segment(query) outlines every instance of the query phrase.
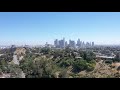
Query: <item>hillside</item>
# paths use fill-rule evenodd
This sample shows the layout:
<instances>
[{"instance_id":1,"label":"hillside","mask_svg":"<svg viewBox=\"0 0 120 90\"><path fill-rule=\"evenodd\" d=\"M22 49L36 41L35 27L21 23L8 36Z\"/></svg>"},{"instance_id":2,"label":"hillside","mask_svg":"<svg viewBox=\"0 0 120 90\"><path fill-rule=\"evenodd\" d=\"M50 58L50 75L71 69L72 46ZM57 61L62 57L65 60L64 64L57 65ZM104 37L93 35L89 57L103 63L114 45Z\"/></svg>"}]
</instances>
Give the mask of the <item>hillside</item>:
<instances>
[{"instance_id":1,"label":"hillside","mask_svg":"<svg viewBox=\"0 0 120 90\"><path fill-rule=\"evenodd\" d=\"M42 48L31 48L27 49L23 48L16 48L16 49L13 54L7 52L6 54L10 55L10 56L12 60L6 60L10 58L5 58L3 55L0 61L0 77L3 78L43 78L119 78L120 76L119 69L120 71L120 63L117 61L97 59L92 51L78 50L67 48L59 50L58 49ZM14 56L11 56L12 55Z\"/></svg>"}]
</instances>

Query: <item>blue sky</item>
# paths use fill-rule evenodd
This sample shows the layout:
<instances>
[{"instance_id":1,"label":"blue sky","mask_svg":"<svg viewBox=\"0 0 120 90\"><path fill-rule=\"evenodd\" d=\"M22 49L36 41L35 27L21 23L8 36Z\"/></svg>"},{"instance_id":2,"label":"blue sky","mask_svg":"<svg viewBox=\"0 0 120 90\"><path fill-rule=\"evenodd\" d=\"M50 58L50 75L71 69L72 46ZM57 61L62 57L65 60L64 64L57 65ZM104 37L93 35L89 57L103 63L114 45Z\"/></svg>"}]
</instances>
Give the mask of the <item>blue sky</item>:
<instances>
[{"instance_id":1,"label":"blue sky","mask_svg":"<svg viewBox=\"0 0 120 90\"><path fill-rule=\"evenodd\" d=\"M39 44L44 44L47 42L53 44L55 38L60 39L62 39L64 36L68 42L69 39L76 40L76 42L78 38L86 42L89 41L93 41L97 44L120 44L120 13L118 12L0 12L0 45L20 44L34 44L32 45Z\"/></svg>"}]
</instances>

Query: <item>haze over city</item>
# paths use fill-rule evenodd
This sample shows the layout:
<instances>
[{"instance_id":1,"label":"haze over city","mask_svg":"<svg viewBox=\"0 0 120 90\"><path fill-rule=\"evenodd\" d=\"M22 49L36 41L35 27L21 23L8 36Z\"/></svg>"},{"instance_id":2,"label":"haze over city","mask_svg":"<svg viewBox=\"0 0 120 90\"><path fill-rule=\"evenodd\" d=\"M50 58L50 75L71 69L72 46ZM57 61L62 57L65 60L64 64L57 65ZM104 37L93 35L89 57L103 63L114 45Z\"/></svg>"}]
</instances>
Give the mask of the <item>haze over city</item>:
<instances>
[{"instance_id":1,"label":"haze over city","mask_svg":"<svg viewBox=\"0 0 120 90\"><path fill-rule=\"evenodd\" d=\"M57 39L62 39L64 36L66 40L69 41L69 39L77 41L78 38L81 38L79 39L86 42L90 42L94 41L96 45L97 44L104 44L102 45L115 44L120 45L120 39L119 41L120 35L120 30L119 32L120 26L119 27L120 21L120 13L118 12L0 12L0 34L1 32L0 39L0 45L9 45L14 44L19 45L26 44L35 45L44 44L47 42L51 44L54 44L54 40Z\"/></svg>"}]
</instances>

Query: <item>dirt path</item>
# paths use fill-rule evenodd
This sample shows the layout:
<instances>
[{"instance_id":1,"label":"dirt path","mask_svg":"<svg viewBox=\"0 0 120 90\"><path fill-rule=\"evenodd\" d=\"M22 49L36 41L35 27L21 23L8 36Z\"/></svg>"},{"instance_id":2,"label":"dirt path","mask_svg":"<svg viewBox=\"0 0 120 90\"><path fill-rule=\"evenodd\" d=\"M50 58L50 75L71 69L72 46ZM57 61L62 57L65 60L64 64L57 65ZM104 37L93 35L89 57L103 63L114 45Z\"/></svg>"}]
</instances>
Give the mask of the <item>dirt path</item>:
<instances>
[{"instance_id":1,"label":"dirt path","mask_svg":"<svg viewBox=\"0 0 120 90\"><path fill-rule=\"evenodd\" d=\"M17 59L17 55L13 55L13 60L14 64L20 65L19 64L19 60Z\"/></svg>"}]
</instances>

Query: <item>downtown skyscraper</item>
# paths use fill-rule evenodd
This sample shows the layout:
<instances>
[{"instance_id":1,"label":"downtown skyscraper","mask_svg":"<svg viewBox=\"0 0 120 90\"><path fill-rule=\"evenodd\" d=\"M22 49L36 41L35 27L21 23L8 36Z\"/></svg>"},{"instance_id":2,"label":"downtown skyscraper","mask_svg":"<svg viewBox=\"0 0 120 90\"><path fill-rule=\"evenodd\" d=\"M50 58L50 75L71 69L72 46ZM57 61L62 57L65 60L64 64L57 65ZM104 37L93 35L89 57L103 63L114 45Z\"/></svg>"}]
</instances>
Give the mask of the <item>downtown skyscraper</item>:
<instances>
[{"instance_id":1,"label":"downtown skyscraper","mask_svg":"<svg viewBox=\"0 0 120 90\"><path fill-rule=\"evenodd\" d=\"M54 44L55 47L58 48L64 48L68 46L72 48L89 48L94 46L94 42L88 42L84 43L86 42L80 40L80 39L77 40L77 44L74 40L69 40L69 45L66 40L65 42L65 38L61 39L62 40L55 39Z\"/></svg>"},{"instance_id":2,"label":"downtown skyscraper","mask_svg":"<svg viewBox=\"0 0 120 90\"><path fill-rule=\"evenodd\" d=\"M59 47L59 42L57 38L54 42L54 46L57 47Z\"/></svg>"},{"instance_id":3,"label":"downtown skyscraper","mask_svg":"<svg viewBox=\"0 0 120 90\"><path fill-rule=\"evenodd\" d=\"M66 44L65 46L66 42L64 37L62 40L60 40L56 39L54 42L54 46L57 48L65 48Z\"/></svg>"}]
</instances>

